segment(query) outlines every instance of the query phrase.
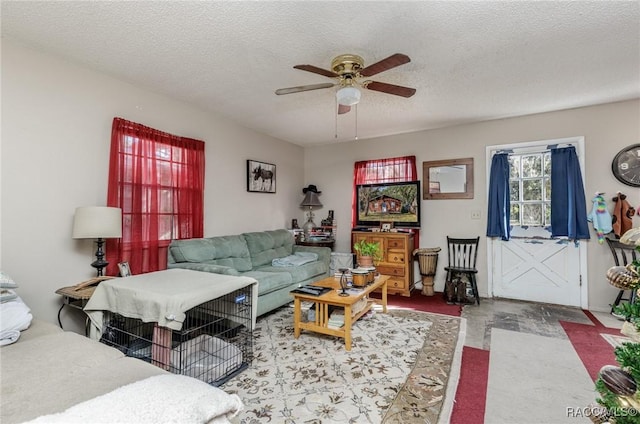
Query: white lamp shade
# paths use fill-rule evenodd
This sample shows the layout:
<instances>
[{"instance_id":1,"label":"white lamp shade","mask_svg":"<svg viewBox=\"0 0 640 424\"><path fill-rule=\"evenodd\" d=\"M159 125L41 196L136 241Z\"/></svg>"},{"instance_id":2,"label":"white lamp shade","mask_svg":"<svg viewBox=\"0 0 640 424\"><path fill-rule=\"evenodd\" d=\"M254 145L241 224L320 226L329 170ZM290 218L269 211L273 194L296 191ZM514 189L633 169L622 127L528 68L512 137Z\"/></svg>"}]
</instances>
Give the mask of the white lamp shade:
<instances>
[{"instance_id":1,"label":"white lamp shade","mask_svg":"<svg viewBox=\"0 0 640 424\"><path fill-rule=\"evenodd\" d=\"M77 207L75 213L73 227L73 239L82 239L89 238L93 239L100 238L120 238L122 235L122 212L120 208L108 207L91 206L89 207Z\"/></svg>"},{"instance_id":2,"label":"white lamp shade","mask_svg":"<svg viewBox=\"0 0 640 424\"><path fill-rule=\"evenodd\" d=\"M347 106L351 106L357 104L360 100L361 96L361 92L356 88L351 86L347 86L342 88L338 90L336 94L337 100L339 104Z\"/></svg>"}]
</instances>

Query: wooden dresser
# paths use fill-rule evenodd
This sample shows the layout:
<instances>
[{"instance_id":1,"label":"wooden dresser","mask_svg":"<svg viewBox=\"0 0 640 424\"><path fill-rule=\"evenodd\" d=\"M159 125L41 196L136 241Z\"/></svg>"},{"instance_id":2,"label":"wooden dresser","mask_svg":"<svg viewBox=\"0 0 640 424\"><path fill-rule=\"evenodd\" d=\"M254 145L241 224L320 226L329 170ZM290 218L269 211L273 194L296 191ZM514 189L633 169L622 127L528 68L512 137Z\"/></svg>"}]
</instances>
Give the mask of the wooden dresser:
<instances>
[{"instance_id":1,"label":"wooden dresser","mask_svg":"<svg viewBox=\"0 0 640 424\"><path fill-rule=\"evenodd\" d=\"M393 232L374 232L352 231L352 245L362 239L369 241L378 242L381 247L383 259L376 266L377 271L381 274L391 276L387 283L388 292L391 294L400 294L404 296L409 296L415 284L413 277L413 260L412 255L414 248L414 235L411 233Z\"/></svg>"}]
</instances>

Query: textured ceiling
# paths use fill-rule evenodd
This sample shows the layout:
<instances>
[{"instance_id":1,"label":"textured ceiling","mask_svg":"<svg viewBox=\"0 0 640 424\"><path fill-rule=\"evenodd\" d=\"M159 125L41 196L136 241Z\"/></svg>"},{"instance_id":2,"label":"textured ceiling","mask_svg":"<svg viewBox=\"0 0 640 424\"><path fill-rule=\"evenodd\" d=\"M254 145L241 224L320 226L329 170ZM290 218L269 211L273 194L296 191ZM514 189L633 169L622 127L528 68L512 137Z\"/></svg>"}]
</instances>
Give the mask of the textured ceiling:
<instances>
[{"instance_id":1,"label":"textured ceiling","mask_svg":"<svg viewBox=\"0 0 640 424\"><path fill-rule=\"evenodd\" d=\"M343 53L359 54L367 66L397 52L409 55L412 62L373 76L373 80L417 88L417 93L408 99L365 89L357 111L357 126L360 139L636 98L640 97L640 1L468 2L317 2L313 1L281 2L144 1L128 2L92 1L2 1L2 36L17 40L127 81L181 99L231 119L248 128L304 146L350 140L354 137L356 115L353 111L336 119L335 88L278 96L273 93L277 88L331 82L329 78L292 68L297 64L311 64L329 70L332 58Z\"/></svg>"}]
</instances>

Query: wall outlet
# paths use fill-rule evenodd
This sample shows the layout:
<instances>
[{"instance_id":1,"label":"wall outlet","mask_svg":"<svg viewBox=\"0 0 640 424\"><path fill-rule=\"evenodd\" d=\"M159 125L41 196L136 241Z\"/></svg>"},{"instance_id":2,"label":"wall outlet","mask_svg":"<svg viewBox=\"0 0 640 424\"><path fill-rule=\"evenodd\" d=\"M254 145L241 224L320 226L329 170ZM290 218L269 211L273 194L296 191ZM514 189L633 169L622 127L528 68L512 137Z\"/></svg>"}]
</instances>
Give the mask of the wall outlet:
<instances>
[{"instance_id":1,"label":"wall outlet","mask_svg":"<svg viewBox=\"0 0 640 424\"><path fill-rule=\"evenodd\" d=\"M477 220L481 219L481 212L478 210L472 210L471 213L471 219L473 219Z\"/></svg>"}]
</instances>

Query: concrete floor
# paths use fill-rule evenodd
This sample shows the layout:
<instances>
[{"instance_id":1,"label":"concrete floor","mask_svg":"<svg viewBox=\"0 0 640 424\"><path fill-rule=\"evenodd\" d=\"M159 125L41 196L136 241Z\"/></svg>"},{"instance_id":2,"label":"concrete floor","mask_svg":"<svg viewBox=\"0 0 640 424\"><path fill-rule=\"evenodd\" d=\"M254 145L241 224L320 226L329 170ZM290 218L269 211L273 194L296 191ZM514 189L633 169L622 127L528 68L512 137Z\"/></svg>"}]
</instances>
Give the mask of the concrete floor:
<instances>
[{"instance_id":1,"label":"concrete floor","mask_svg":"<svg viewBox=\"0 0 640 424\"><path fill-rule=\"evenodd\" d=\"M555 338L568 339L559 322L560 320L586 324L591 324L591 322L581 309L556 305L501 299L481 299L480 305L468 305L463 308L462 317L467 318L467 335L465 345L481 349L490 350L492 328L495 328Z\"/></svg>"},{"instance_id":2,"label":"concrete floor","mask_svg":"<svg viewBox=\"0 0 640 424\"><path fill-rule=\"evenodd\" d=\"M596 400L594 384L559 322L564 321L594 325L581 309L555 305L500 299L482 299L480 305L468 305L463 308L462 317L467 318L466 346L490 351L489 373L485 414L485 423L495 424L508 423L590 423L589 418L582 419L568 416L568 408L585 407ZM594 316L604 325L611 328L620 328L623 323L609 314L596 312Z\"/></svg>"}]
</instances>

